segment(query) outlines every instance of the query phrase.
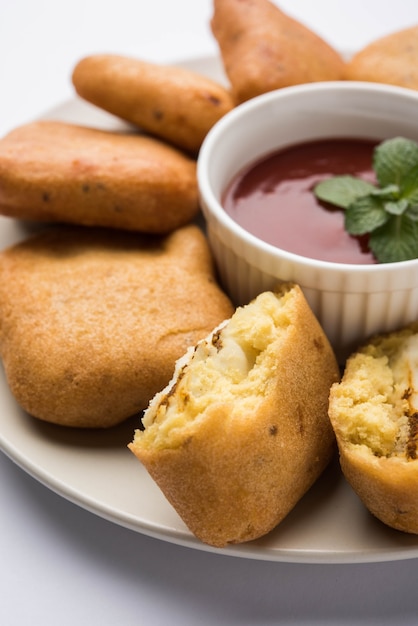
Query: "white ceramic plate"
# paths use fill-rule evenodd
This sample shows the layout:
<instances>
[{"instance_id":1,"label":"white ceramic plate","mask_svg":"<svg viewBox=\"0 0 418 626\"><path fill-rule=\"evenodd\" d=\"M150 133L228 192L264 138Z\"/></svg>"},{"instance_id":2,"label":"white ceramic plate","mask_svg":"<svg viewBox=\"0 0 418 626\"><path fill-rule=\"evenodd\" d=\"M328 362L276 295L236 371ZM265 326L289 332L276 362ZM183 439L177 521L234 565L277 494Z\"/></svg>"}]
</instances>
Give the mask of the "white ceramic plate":
<instances>
[{"instance_id":1,"label":"white ceramic plate","mask_svg":"<svg viewBox=\"0 0 418 626\"><path fill-rule=\"evenodd\" d=\"M418 538L388 529L369 515L342 477L337 460L283 522L270 534L257 541L220 550L216 550L203 544L192 536L155 484L127 447L139 422L137 417L111 430L95 432L65 429L33 419L19 408L10 393L2 371L0 371L0 446L3 452L27 472L56 493L104 518L138 532L181 545L236 556L263 560L314 563L345 563L383 561L418 557ZM120 128L124 126L120 121L75 98L49 112L44 116L107 128ZM11 244L25 236L27 228L23 223L0 217L0 248ZM223 79L219 60L212 58L196 60L182 64L221 80Z\"/></svg>"}]
</instances>

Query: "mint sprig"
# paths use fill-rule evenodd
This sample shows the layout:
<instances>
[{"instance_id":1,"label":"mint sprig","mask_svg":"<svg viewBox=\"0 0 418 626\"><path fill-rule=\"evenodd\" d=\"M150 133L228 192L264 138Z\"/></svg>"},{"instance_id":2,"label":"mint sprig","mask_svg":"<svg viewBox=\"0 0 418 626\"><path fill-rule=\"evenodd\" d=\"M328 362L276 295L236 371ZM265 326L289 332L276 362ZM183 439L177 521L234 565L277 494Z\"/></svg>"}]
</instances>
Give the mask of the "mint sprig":
<instances>
[{"instance_id":1,"label":"mint sprig","mask_svg":"<svg viewBox=\"0 0 418 626\"><path fill-rule=\"evenodd\" d=\"M381 142L375 149L372 164L376 176L377 186L352 176L337 176L324 180L315 186L314 192L318 199L327 202L345 210L345 228L348 233L354 236L369 234L369 247L378 262L384 263L404 261L418 257L418 143L402 137L398 137Z\"/></svg>"}]
</instances>

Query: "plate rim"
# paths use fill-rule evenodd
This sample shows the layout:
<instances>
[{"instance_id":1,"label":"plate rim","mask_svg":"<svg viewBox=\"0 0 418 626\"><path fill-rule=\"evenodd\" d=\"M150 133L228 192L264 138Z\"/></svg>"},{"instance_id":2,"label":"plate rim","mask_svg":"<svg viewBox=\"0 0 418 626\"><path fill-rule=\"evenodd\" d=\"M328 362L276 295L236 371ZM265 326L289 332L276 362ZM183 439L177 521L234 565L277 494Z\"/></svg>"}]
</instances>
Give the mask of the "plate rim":
<instances>
[{"instance_id":1,"label":"plate rim","mask_svg":"<svg viewBox=\"0 0 418 626\"><path fill-rule=\"evenodd\" d=\"M147 536L174 544L224 556L230 556L258 560L292 563L319 564L344 564L386 562L418 558L418 537L416 546L397 546L392 548L349 551L323 551L314 549L310 551L281 548L261 547L253 542L238 544L224 548L215 548L200 541L187 529L183 531L156 525L150 522L139 521L134 515L126 512L122 514L114 509L54 476L45 467L41 467L14 443L6 438L2 430L2 422L0 418L0 450L24 472L53 492L74 504L106 520ZM200 67L215 67L220 82L224 81L225 77L220 59L214 55L206 55L177 60L174 64L198 71ZM76 95L52 106L41 117L55 117L59 119L63 111L72 107L74 103L90 111L93 116L97 113L97 108L81 101ZM105 125L109 123L113 126L116 118L105 113L102 119ZM11 393L8 402L16 403ZM3 219L10 220L3 217L0 221L0 232L2 228Z\"/></svg>"}]
</instances>

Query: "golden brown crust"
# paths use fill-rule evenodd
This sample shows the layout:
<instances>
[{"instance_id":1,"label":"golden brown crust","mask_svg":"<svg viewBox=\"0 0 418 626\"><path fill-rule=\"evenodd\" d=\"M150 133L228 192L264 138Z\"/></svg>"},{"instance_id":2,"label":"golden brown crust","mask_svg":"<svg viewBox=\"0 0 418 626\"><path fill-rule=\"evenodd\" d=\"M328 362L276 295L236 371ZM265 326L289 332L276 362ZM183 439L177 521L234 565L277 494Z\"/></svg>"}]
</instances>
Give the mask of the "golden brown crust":
<instances>
[{"instance_id":1,"label":"golden brown crust","mask_svg":"<svg viewBox=\"0 0 418 626\"><path fill-rule=\"evenodd\" d=\"M137 59L118 55L103 54L89 56L79 61L74 69L72 79L77 93L88 101L191 153L197 153L203 140L210 129L223 115L233 108L234 104L229 91L211 79L184 68L154 64Z\"/></svg>"},{"instance_id":2,"label":"golden brown crust","mask_svg":"<svg viewBox=\"0 0 418 626\"><path fill-rule=\"evenodd\" d=\"M191 221L198 212L198 198L195 161L173 148L154 139L137 134L125 134L88 128L57 121L39 121L15 129L0 141L0 213L13 217L36 220L125 229L164 234Z\"/></svg>"},{"instance_id":3,"label":"golden brown crust","mask_svg":"<svg viewBox=\"0 0 418 626\"><path fill-rule=\"evenodd\" d=\"M377 336L349 357L341 382L333 385L330 392L329 415L337 440L342 470L347 480L369 511L386 525L405 532L418 534L418 480L417 431L416 358L418 343L418 321L397 331Z\"/></svg>"},{"instance_id":4,"label":"golden brown crust","mask_svg":"<svg viewBox=\"0 0 418 626\"><path fill-rule=\"evenodd\" d=\"M242 102L263 93L287 86L310 82L343 79L346 64L337 52L321 38L302 24L285 14L275 5L267 0L214 0L214 12L211 24L213 33L218 42L226 71L236 100Z\"/></svg>"},{"instance_id":5,"label":"golden brown crust","mask_svg":"<svg viewBox=\"0 0 418 626\"><path fill-rule=\"evenodd\" d=\"M343 472L348 481L370 512L388 526L409 533L418 534L418 462L409 462L405 459L393 457L375 457L362 450L340 445L340 461Z\"/></svg>"},{"instance_id":6,"label":"golden brown crust","mask_svg":"<svg viewBox=\"0 0 418 626\"><path fill-rule=\"evenodd\" d=\"M196 226L187 226L164 238L143 237L125 232L71 227L46 231L0 253L0 350L10 388L17 401L27 412L43 420L68 426L89 427L107 427L118 423L146 407L149 400L170 379L175 361L188 347L207 334L213 326L232 313L231 304L215 283L211 257L204 236Z\"/></svg>"},{"instance_id":7,"label":"golden brown crust","mask_svg":"<svg viewBox=\"0 0 418 626\"><path fill-rule=\"evenodd\" d=\"M347 65L346 75L347 79L383 83L395 85L414 89L418 89L418 25L385 36L371 43L354 55Z\"/></svg>"},{"instance_id":8,"label":"golden brown crust","mask_svg":"<svg viewBox=\"0 0 418 626\"><path fill-rule=\"evenodd\" d=\"M327 414L329 388L339 375L337 363L327 340L298 287L292 286L294 300L290 323L283 340L278 341L274 351L274 364L268 374L268 379L259 382L266 385L264 397L255 409L236 413L236 405L241 400L229 401L221 396L179 434L181 443L172 447L168 438L167 445L147 443L139 431L130 447L157 483L192 532L204 542L218 547L251 540L266 534L284 518L318 477L328 463L334 451L334 438Z\"/></svg>"}]
</instances>

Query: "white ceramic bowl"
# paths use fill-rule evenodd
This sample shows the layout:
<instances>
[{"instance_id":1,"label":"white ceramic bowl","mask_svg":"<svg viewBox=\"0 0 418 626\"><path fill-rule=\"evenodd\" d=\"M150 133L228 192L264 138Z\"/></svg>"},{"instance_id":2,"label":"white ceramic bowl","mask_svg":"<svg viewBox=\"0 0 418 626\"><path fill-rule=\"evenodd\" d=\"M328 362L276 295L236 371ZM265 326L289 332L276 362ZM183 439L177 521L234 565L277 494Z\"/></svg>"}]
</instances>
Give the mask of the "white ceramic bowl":
<instances>
[{"instance_id":1,"label":"white ceramic bowl","mask_svg":"<svg viewBox=\"0 0 418 626\"><path fill-rule=\"evenodd\" d=\"M208 236L223 286L237 305L246 303L260 292L272 288L280 279L299 283L330 340L340 361L372 334L396 329L418 318L418 260L387 264L355 265L326 262L296 255L264 242L237 224L221 207L221 196L229 182L243 167L281 147L319 138L336 137L360 137L382 139L401 135L418 141L418 92L379 84L350 82L327 82L290 87L262 95L239 106L219 121L207 135L198 157L198 179L202 210L206 219Z\"/></svg>"}]
</instances>

